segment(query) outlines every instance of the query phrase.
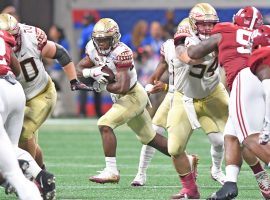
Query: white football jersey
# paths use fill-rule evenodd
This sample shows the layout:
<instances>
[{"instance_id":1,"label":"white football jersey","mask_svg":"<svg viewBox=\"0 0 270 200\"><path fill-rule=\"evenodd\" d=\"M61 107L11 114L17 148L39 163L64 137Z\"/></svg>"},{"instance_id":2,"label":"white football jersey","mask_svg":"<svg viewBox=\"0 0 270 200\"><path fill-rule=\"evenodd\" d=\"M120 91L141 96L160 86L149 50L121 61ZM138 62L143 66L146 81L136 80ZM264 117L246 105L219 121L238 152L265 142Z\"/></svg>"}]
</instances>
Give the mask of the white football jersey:
<instances>
[{"instance_id":1,"label":"white football jersey","mask_svg":"<svg viewBox=\"0 0 270 200\"><path fill-rule=\"evenodd\" d=\"M87 43L86 48L86 53L89 57L92 62L94 62L95 66L100 66L107 65L113 72L115 75L117 72L117 68L130 68L128 72L128 74L130 77L130 89L137 81L137 75L134 63L132 50L126 45L124 43L120 42L119 43L109 54L110 55L105 56L99 55L99 54L95 48L92 40L91 40Z\"/></svg>"},{"instance_id":2,"label":"white football jersey","mask_svg":"<svg viewBox=\"0 0 270 200\"><path fill-rule=\"evenodd\" d=\"M165 61L167 62L169 69L168 67L169 75L169 84L174 86L175 89L182 91L185 84L186 77L188 76L189 69L188 65L182 62L177 58L175 50L174 40L172 39L168 39L161 47L161 54L165 57Z\"/></svg>"},{"instance_id":3,"label":"white football jersey","mask_svg":"<svg viewBox=\"0 0 270 200\"><path fill-rule=\"evenodd\" d=\"M42 61L41 51L47 41L47 37L45 33L40 29L36 27L23 24L19 24L20 30L20 34L17 39L17 45L15 50L15 54L21 66L21 73L17 78L23 87L27 100L31 99L41 92L46 86L48 82L49 76L45 70L44 65Z\"/></svg>"},{"instance_id":4,"label":"white football jersey","mask_svg":"<svg viewBox=\"0 0 270 200\"><path fill-rule=\"evenodd\" d=\"M216 57L211 54L205 57L206 61L201 64L197 65L190 66L189 68L189 72L184 85L183 89L179 88L178 89L188 97L198 99L204 98L208 96L216 87L219 83L220 82L220 78L218 66L218 61ZM185 47L198 44L200 41L197 36L193 35L195 36L189 37L187 37L185 41Z\"/></svg>"}]
</instances>

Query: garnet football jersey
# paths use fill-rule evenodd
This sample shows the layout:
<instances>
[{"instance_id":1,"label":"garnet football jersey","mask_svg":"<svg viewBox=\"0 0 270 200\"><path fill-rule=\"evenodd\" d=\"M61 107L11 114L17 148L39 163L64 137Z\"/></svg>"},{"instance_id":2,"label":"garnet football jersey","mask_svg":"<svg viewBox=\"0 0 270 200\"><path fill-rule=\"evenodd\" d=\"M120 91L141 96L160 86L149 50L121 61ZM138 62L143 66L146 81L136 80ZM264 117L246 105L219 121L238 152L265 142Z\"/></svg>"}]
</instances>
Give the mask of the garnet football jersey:
<instances>
[{"instance_id":1,"label":"garnet football jersey","mask_svg":"<svg viewBox=\"0 0 270 200\"><path fill-rule=\"evenodd\" d=\"M250 53L250 49L247 47L249 38L253 31L247 28L238 26L231 23L220 23L216 25L212 31L212 34L220 33L222 35L222 39L218 45L219 53L219 60L220 64L224 69L226 74L226 78L227 84L231 91L233 81L236 76L241 69L247 67L247 61L249 57Z\"/></svg>"},{"instance_id":2,"label":"garnet football jersey","mask_svg":"<svg viewBox=\"0 0 270 200\"><path fill-rule=\"evenodd\" d=\"M4 31L0 31L0 75L3 75L7 74L8 71L11 71L10 64L12 48L16 43L14 38L8 32Z\"/></svg>"},{"instance_id":3,"label":"garnet football jersey","mask_svg":"<svg viewBox=\"0 0 270 200\"><path fill-rule=\"evenodd\" d=\"M250 57L248 61L248 65L253 73L255 73L258 66L262 64L268 65L270 68L270 48L269 46L267 47L262 47L259 49L254 51Z\"/></svg>"}]
</instances>

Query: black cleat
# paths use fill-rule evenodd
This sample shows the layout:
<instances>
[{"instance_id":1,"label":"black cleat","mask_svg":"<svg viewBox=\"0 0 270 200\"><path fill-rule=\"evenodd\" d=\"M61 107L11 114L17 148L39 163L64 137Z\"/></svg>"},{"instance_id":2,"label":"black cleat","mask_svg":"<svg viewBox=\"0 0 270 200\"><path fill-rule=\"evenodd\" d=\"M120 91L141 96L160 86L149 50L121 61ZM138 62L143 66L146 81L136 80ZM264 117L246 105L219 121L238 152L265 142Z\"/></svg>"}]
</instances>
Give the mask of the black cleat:
<instances>
[{"instance_id":1,"label":"black cleat","mask_svg":"<svg viewBox=\"0 0 270 200\"><path fill-rule=\"evenodd\" d=\"M211 196L206 199L208 200L229 200L233 199L238 195L238 191L237 184L234 182L225 182L223 186L216 192L211 195Z\"/></svg>"},{"instance_id":2,"label":"black cleat","mask_svg":"<svg viewBox=\"0 0 270 200\"><path fill-rule=\"evenodd\" d=\"M41 193L44 200L54 200L56 196L55 178L54 175L44 170L41 170L41 171L37 176L35 180L39 188Z\"/></svg>"}]
</instances>

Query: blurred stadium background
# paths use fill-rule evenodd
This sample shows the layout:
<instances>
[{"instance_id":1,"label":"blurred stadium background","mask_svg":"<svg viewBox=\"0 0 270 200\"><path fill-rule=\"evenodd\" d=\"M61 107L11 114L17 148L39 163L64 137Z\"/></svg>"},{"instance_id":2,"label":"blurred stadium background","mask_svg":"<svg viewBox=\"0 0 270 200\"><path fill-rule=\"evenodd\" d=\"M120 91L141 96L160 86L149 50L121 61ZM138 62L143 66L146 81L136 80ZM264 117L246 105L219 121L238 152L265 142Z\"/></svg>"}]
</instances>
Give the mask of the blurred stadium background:
<instances>
[{"instance_id":1,"label":"blurred stadium background","mask_svg":"<svg viewBox=\"0 0 270 200\"><path fill-rule=\"evenodd\" d=\"M130 41L130 34L135 34L135 26L138 21L143 20L147 23L148 27L145 34L146 40L152 37L150 33L152 22L158 22L153 27L156 37L161 37L157 39L163 41L172 35L172 31L183 18L188 16L188 13L191 7L200 2L207 2L213 5L216 9L219 15L220 21L231 21L233 14L240 8L244 6L251 5L258 7L264 16L266 21L269 21L270 7L270 0L264 0L259 1L255 0L208 0L204 1L194 0L151 0L147 1L143 0L50 0L0 0L0 9L3 10L6 5L13 5L15 8L21 22L31 25L37 26L43 29L51 39L50 28L54 25L62 29L66 37L66 41L69 45L69 50L75 63L80 59L81 51L80 44L81 34L83 27L83 23L87 23L88 16L93 16L93 22L100 18L107 17L115 19L119 25L122 37L125 42ZM75 116L86 117L92 117L99 116L103 113L110 107L111 103L109 96L105 93L98 96L89 93L86 100L86 94L75 94L69 91L68 82L63 74L56 80L60 85L61 91L59 91L59 101L54 116L57 117ZM156 67L158 56L155 52L161 43L157 41L156 46L151 46L153 53L149 53L148 49L143 45L133 48L135 55L137 52L137 70L139 74L140 80L144 85L147 78ZM101 102L96 111L94 104L95 99L96 96L96 102ZM49 61L48 68L52 75L55 70L50 67L51 63ZM171 16L173 21L168 21L168 17L165 16ZM159 34L159 24L163 28ZM90 34L87 39L91 38ZM137 33L142 35L144 33Z\"/></svg>"},{"instance_id":2,"label":"blurred stadium background","mask_svg":"<svg viewBox=\"0 0 270 200\"><path fill-rule=\"evenodd\" d=\"M101 96L90 93L86 94L75 93L70 91L68 82L64 75L58 69L53 62L48 60L47 65L49 71L58 85L58 95L59 101L52 118L81 118L77 120L69 120L50 119L42 128L40 132L40 142L45 154L45 159L47 166L57 177L58 199L167 199L173 193L178 192L179 184L170 160L158 153L154 159L149 170L149 180L145 188L131 188L129 184L135 175L141 146L129 129L125 126L117 129L118 143L118 161L122 177L119 185L98 185L88 182L87 177L93 174L103 166L104 161L100 138L96 124L96 118L110 108L111 102L109 95L103 92ZM54 24L63 31L68 46L73 59L76 65L83 53L81 41L82 37L82 30L86 28L86 20L94 21L104 17L114 18L119 25L123 40L127 40L135 31L136 24L142 20L147 24L146 33L141 33L146 39L150 37L157 37L160 42L172 36L172 32L176 27L180 20L188 16L189 9L197 3L204 2L209 3L215 7L221 21L231 21L233 15L239 8L249 5L256 6L264 16L265 22L269 24L270 14L270 0L208 0L202 1L194 0L82 0L0 0L0 10L2 11L8 7L13 7L19 17L20 22L39 27L45 31L51 40L60 41L50 32ZM192 138L188 148L191 153L199 153L200 158L199 173L198 179L203 198L205 198L220 186L210 179L209 171L210 163L209 144L202 132L198 131ZM155 68L158 61L158 55L155 51L158 47L147 44L133 47L134 55L136 59L140 82L144 84ZM260 199L256 183L248 167L244 164L240 177L240 190L239 199ZM0 199L16 199L12 197L7 197L1 192ZM162 96L154 104L158 105ZM94 119L80 119L89 117ZM168 20L171 15L172 21ZM92 36L87 34L88 39ZM100 106L100 110L95 108ZM141 30L140 25L137 29ZM155 30L150 31L151 27ZM95 106L95 97L97 101Z\"/></svg>"}]
</instances>

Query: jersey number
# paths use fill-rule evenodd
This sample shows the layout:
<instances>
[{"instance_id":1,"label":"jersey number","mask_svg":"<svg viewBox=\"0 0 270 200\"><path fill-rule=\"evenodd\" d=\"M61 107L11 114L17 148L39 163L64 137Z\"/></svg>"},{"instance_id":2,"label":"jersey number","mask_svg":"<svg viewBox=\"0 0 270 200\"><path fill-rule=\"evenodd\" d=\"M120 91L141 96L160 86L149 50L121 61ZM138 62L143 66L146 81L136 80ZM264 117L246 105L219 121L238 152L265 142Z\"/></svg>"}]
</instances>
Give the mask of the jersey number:
<instances>
[{"instance_id":1,"label":"jersey number","mask_svg":"<svg viewBox=\"0 0 270 200\"><path fill-rule=\"evenodd\" d=\"M6 49L6 45L4 40L1 36L0 39L0 65L7 65L6 58L5 60Z\"/></svg>"},{"instance_id":2,"label":"jersey number","mask_svg":"<svg viewBox=\"0 0 270 200\"><path fill-rule=\"evenodd\" d=\"M238 29L236 33L236 42L241 45L242 45L241 47L237 47L237 52L241 54L249 54L251 53L251 49L248 47L249 41L250 35L251 37L252 32L247 30L242 29Z\"/></svg>"},{"instance_id":3,"label":"jersey number","mask_svg":"<svg viewBox=\"0 0 270 200\"><path fill-rule=\"evenodd\" d=\"M37 77L39 72L35 62L33 58L33 57L29 58L28 58L20 62L20 64L23 74L25 78L26 82L29 82L33 80Z\"/></svg>"},{"instance_id":4,"label":"jersey number","mask_svg":"<svg viewBox=\"0 0 270 200\"><path fill-rule=\"evenodd\" d=\"M199 70L199 73L197 73L190 71L189 75L199 79L203 78L205 71L208 72L206 73L212 73L208 75L210 76L214 75L214 73L218 66L218 61L216 57L214 61L212 64L208 69L207 68L207 65L200 64L198 65L193 65L195 66L191 67ZM206 69L208 70L206 71L206 70Z\"/></svg>"}]
</instances>

